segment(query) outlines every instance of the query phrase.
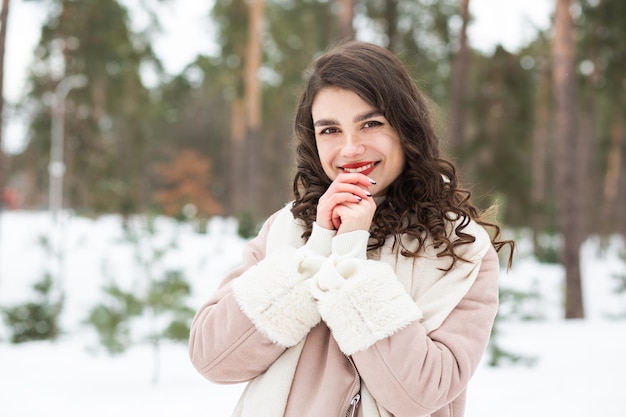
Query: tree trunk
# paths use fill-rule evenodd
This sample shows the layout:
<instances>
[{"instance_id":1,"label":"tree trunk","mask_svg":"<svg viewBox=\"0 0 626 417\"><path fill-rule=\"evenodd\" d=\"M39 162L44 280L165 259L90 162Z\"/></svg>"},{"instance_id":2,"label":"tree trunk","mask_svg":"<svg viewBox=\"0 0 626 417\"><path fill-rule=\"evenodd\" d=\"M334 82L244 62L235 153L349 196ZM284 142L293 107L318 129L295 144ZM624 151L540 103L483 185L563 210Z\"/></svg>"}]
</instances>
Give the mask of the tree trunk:
<instances>
[{"instance_id":1,"label":"tree trunk","mask_svg":"<svg viewBox=\"0 0 626 417\"><path fill-rule=\"evenodd\" d=\"M398 15L397 8L397 0L386 0L385 14L387 38L387 48L393 51L395 50L397 39L397 19Z\"/></svg>"},{"instance_id":2,"label":"tree trunk","mask_svg":"<svg viewBox=\"0 0 626 417\"><path fill-rule=\"evenodd\" d=\"M624 123L621 115L622 113L618 106L618 110L613 114L609 140L610 140L606 165L607 166L604 178L603 191L603 206L604 204L603 226L604 230L609 230L611 224L617 210L624 210L616 205L619 192L619 181L623 167L622 152L622 145L624 141Z\"/></svg>"},{"instance_id":3,"label":"tree trunk","mask_svg":"<svg viewBox=\"0 0 626 417\"><path fill-rule=\"evenodd\" d=\"M467 89L468 74L470 62L470 51L468 46L467 29L469 22L469 0L460 0L460 12L462 19L462 24L459 39L458 49L455 54L453 60L452 93L451 112L452 132L450 140L451 148L457 150L464 145L465 139L465 120L466 116L465 105Z\"/></svg>"},{"instance_id":4,"label":"tree trunk","mask_svg":"<svg viewBox=\"0 0 626 417\"><path fill-rule=\"evenodd\" d=\"M262 64L262 39L264 15L264 0L253 0L248 2L249 32L245 63L245 96L246 126L245 141L248 154L247 158L248 168L246 210L253 212L258 212L260 191L263 181L263 165L262 145L260 147L262 114L261 110L262 102L262 91L261 81L258 75Z\"/></svg>"},{"instance_id":5,"label":"tree trunk","mask_svg":"<svg viewBox=\"0 0 626 417\"><path fill-rule=\"evenodd\" d=\"M548 65L541 63L537 70L537 84L535 100L535 113L532 140L532 159L531 164L532 184L531 199L532 203L531 226L533 233L533 248L536 255L540 249L538 235L544 231L545 224L544 219L546 211L544 203L547 193L547 159L549 149L548 145L550 130L550 107L551 102L549 93L550 75L550 69Z\"/></svg>"},{"instance_id":6,"label":"tree trunk","mask_svg":"<svg viewBox=\"0 0 626 417\"><path fill-rule=\"evenodd\" d=\"M4 103L4 67L6 42L7 26L10 2L10 0L2 0L2 9L0 13L0 211L2 211L4 206L4 194L6 179L7 168L5 163L6 161L3 149Z\"/></svg>"},{"instance_id":7,"label":"tree trunk","mask_svg":"<svg viewBox=\"0 0 626 417\"><path fill-rule=\"evenodd\" d=\"M339 40L351 40L355 38L355 33L353 25L354 11L355 0L340 0L339 3Z\"/></svg>"},{"instance_id":8,"label":"tree trunk","mask_svg":"<svg viewBox=\"0 0 626 417\"><path fill-rule=\"evenodd\" d=\"M579 242L581 245L590 233L592 222L590 218L594 185L592 167L592 159L595 135L595 127L597 119L597 99L595 95L583 101L582 113L579 118L579 122L576 147L574 150L574 172L572 173L575 177L576 187L574 195L577 215L575 222L576 226L579 231Z\"/></svg>"},{"instance_id":9,"label":"tree trunk","mask_svg":"<svg viewBox=\"0 0 626 417\"><path fill-rule=\"evenodd\" d=\"M579 250L583 239L580 227L577 221L580 217L577 194L581 192L578 188L576 170L577 140L576 117L575 64L575 45L573 20L570 10L571 0L556 0L555 24L552 47L555 108L555 177L557 204L557 223L563 241L561 260L565 270L565 319L584 318Z\"/></svg>"},{"instance_id":10,"label":"tree trunk","mask_svg":"<svg viewBox=\"0 0 626 417\"><path fill-rule=\"evenodd\" d=\"M246 183L247 177L245 150L244 144L246 132L245 123L245 112L242 100L238 98L234 98L231 104L231 124L230 128L231 146L230 158L232 160L228 191L230 204L227 212L232 216L238 216L243 209L245 202L245 195L247 191Z\"/></svg>"},{"instance_id":11,"label":"tree trunk","mask_svg":"<svg viewBox=\"0 0 626 417\"><path fill-rule=\"evenodd\" d=\"M3 149L3 132L4 120L3 116L4 112L4 68L5 52L7 28L10 0L2 0L2 9L0 13L0 215L4 209L5 189L7 168L5 155ZM0 244L2 243L1 234L2 230L0 230ZM0 275L0 284L2 279Z\"/></svg>"}]
</instances>

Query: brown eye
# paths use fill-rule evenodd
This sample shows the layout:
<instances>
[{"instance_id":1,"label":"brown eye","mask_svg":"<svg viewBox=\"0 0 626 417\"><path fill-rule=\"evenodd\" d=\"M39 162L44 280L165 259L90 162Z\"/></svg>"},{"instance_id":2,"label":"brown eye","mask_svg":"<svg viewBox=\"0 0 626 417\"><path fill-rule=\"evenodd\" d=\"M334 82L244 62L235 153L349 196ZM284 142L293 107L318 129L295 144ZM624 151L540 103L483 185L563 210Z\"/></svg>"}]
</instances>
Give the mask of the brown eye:
<instances>
[{"instance_id":1,"label":"brown eye","mask_svg":"<svg viewBox=\"0 0 626 417\"><path fill-rule=\"evenodd\" d=\"M338 129L330 127L324 129L319 132L320 135L324 135L336 133L338 132Z\"/></svg>"},{"instance_id":2,"label":"brown eye","mask_svg":"<svg viewBox=\"0 0 626 417\"><path fill-rule=\"evenodd\" d=\"M384 123L377 121L368 121L362 126L365 128L371 128L380 126Z\"/></svg>"}]
</instances>

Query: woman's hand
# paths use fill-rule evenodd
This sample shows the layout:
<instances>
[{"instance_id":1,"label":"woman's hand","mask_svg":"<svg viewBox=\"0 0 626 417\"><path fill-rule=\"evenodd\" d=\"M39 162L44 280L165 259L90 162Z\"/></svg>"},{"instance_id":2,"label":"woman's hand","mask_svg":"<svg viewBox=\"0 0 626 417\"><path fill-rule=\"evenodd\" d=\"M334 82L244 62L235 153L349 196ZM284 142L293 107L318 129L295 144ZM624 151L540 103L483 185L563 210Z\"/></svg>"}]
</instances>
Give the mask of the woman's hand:
<instances>
[{"instance_id":1,"label":"woman's hand","mask_svg":"<svg viewBox=\"0 0 626 417\"><path fill-rule=\"evenodd\" d=\"M369 231L370 226L376 209L376 205L368 189L372 186L372 182L367 176L357 173L344 173L337 176L328 189L320 198L318 204L316 221L319 226L332 230L337 230L339 234L357 230Z\"/></svg>"}]
</instances>

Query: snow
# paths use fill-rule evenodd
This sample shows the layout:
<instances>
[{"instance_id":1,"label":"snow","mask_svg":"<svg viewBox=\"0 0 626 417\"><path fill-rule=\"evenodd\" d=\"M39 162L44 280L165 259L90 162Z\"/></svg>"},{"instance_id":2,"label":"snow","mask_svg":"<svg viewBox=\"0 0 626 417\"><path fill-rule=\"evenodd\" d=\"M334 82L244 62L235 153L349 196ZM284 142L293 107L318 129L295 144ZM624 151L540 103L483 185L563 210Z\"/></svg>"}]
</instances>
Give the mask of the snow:
<instances>
[{"instance_id":1,"label":"snow","mask_svg":"<svg viewBox=\"0 0 626 417\"><path fill-rule=\"evenodd\" d=\"M59 266L50 262L47 249L39 243L46 235L63 245L65 255L62 268L67 295L62 324L65 333L56 342L33 342L17 345L8 344L8 330L0 323L0 417L74 416L147 415L154 417L229 417L244 385L217 385L203 379L190 365L185 343L163 343L157 357L148 344L137 344L121 355L112 357L99 349L94 331L83 324L89 308L102 299L101 286L111 280L131 286L141 270L134 260L133 247L125 240L117 215L89 219L67 214L62 217L62 235L51 223L50 216L44 212L3 212L0 218L0 308L25 301L32 294L30 285L42 277L43 271ZM582 247L585 297L588 318L584 320L562 320L563 271L561 266L537 263L528 253L527 238L519 234L520 250L511 272L502 271L501 287L538 295L523 305L524 314L543 318L535 321L507 320L500 322L496 340L509 352L521 355L529 362L489 367L485 360L470 383L466 417L525 417L584 416L623 417L626 406L626 358L626 302L624 294L615 294L615 274L626 275L626 262L618 257L624 250L623 239L591 239ZM194 288L189 304L195 308L214 290L222 276L237 264L245 241L235 235L236 225L232 219L215 218L207 225L207 233L197 233L194 226L159 218L156 223L157 234L144 241L143 251L148 253L155 248L170 248L162 262L164 266L182 269ZM503 302L503 311L511 306Z\"/></svg>"}]
</instances>

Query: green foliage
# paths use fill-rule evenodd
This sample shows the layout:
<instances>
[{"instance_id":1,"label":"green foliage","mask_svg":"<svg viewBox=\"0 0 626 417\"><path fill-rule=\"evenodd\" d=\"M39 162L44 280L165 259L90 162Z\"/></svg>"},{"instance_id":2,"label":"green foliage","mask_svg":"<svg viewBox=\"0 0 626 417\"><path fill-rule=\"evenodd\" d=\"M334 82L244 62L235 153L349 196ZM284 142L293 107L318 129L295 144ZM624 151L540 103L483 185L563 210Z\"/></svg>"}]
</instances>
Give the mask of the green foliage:
<instances>
[{"instance_id":1,"label":"green foliage","mask_svg":"<svg viewBox=\"0 0 626 417\"><path fill-rule=\"evenodd\" d=\"M533 320L540 320L544 318L541 311L537 308L541 299L541 295L538 290L533 290L529 292L524 292L516 290L501 288L499 297L500 299L500 308L496 317L492 331L489 345L486 353L488 358L488 362L489 366L501 366L507 364L517 364L527 366L532 366L536 362L536 358L527 356L521 353L518 353L503 347L500 340L501 333L500 329L503 321L512 320L520 320L524 321Z\"/></svg>"},{"instance_id":2,"label":"green foliage","mask_svg":"<svg viewBox=\"0 0 626 417\"><path fill-rule=\"evenodd\" d=\"M429 0L406 0L395 2L396 14L396 22L388 22L390 2L382 1L375 1L362 8L365 12L365 18L371 21L374 28L378 28L377 33L367 33L368 38L379 36L384 39L385 46L399 54L403 61L408 65L419 84L438 105L443 105L447 102L449 97L448 88L450 79L454 40L455 36L450 24L453 17L457 16L459 4L458 0L443 0L434 2ZM391 23L395 26L395 39L388 39L388 27Z\"/></svg>"},{"instance_id":3,"label":"green foliage","mask_svg":"<svg viewBox=\"0 0 626 417\"><path fill-rule=\"evenodd\" d=\"M190 288L183 275L178 271L167 271L162 279L152 282L144 293L138 295L130 291L126 291L111 283L102 289L105 294L105 300L92 308L86 322L93 326L97 332L102 346L111 354L123 353L129 346L138 341L132 337L132 326L134 321L143 317L155 318L161 316L165 316L167 323L164 328L154 331L146 336L146 340L157 341L164 338L175 341L187 341L189 334L189 323L194 311L183 303L185 298L190 295Z\"/></svg>"},{"instance_id":4,"label":"green foliage","mask_svg":"<svg viewBox=\"0 0 626 417\"><path fill-rule=\"evenodd\" d=\"M542 263L546 263L557 264L559 263L559 248L551 246L540 246L535 249L535 256L538 261Z\"/></svg>"},{"instance_id":5,"label":"green foliage","mask_svg":"<svg viewBox=\"0 0 626 417\"><path fill-rule=\"evenodd\" d=\"M143 311L144 307L142 301L131 293L127 292L112 284L103 287L103 291L106 296L105 301L92 308L86 321L96 329L102 345L109 353L115 354L124 352L132 343L130 324L131 319L140 315Z\"/></svg>"},{"instance_id":6,"label":"green foliage","mask_svg":"<svg viewBox=\"0 0 626 417\"><path fill-rule=\"evenodd\" d=\"M556 233L538 233L534 247L533 254L537 261L542 263L557 264L559 263L561 241Z\"/></svg>"},{"instance_id":7,"label":"green foliage","mask_svg":"<svg viewBox=\"0 0 626 417\"><path fill-rule=\"evenodd\" d=\"M501 288L500 293L500 302L501 306L499 312L499 318L506 320L510 320L533 321L546 319L539 307L542 298L538 288L534 288L527 292L505 288Z\"/></svg>"},{"instance_id":8,"label":"green foliage","mask_svg":"<svg viewBox=\"0 0 626 417\"><path fill-rule=\"evenodd\" d=\"M626 296L626 250L619 256L622 261L622 271L618 273L615 273L611 276L614 278L615 282L614 292L621 295ZM626 317L626 307L624 309L620 317Z\"/></svg>"},{"instance_id":9,"label":"green foliage","mask_svg":"<svg viewBox=\"0 0 626 417\"><path fill-rule=\"evenodd\" d=\"M582 75L589 77L588 81L595 92L609 97L613 105L618 105L622 110L626 110L626 99L623 93L626 76L626 46L624 42L626 35L626 29L622 18L626 13L626 3L615 1L580 1L581 9L578 30L580 34L577 54L581 62L592 65L589 69L593 71L584 70Z\"/></svg>"},{"instance_id":10,"label":"green foliage","mask_svg":"<svg viewBox=\"0 0 626 417\"><path fill-rule=\"evenodd\" d=\"M158 131L154 131L155 106L148 90L143 86L140 74L141 69L151 68L157 77L162 76L161 65L156 59L144 34L130 33L128 11L116 0L94 1L55 1L57 7L50 7L33 60L29 77L32 88L22 107L31 112L30 141L25 151L27 159L34 158L41 162L36 166L26 166L39 189L47 188L47 164L50 146L51 104L50 96L63 78L76 74L86 75L89 84L84 88L76 88L69 91L64 101L66 110L65 125L66 199L71 207L90 212L136 212L145 206L144 188L148 172L146 168L153 149L148 143L161 139Z\"/></svg>"},{"instance_id":11,"label":"green foliage","mask_svg":"<svg viewBox=\"0 0 626 417\"><path fill-rule=\"evenodd\" d=\"M11 160L12 178L28 178L26 204L31 208L45 203L50 143L50 94L64 75L87 74L89 86L68 93L66 125L66 202L74 209L88 213L117 212L129 215L157 207L151 197L162 188L151 167L183 148L194 150L211 161L210 183L202 185L231 216L239 216L241 207L232 207L233 147L231 141L235 100L245 99L243 75L248 34L248 3L243 0L216 0L206 23L214 29L217 52L211 56L200 56L179 74L166 76L152 49L150 35L159 28L157 19L145 33L132 33L128 11L116 0L86 1L48 1L48 14L29 73L32 88L22 107L32 112L27 151ZM537 32L533 40L519 52L498 48L492 55L472 50L466 100L466 146L450 151L474 197L491 204L488 196L498 195L504 225L524 228L540 217L538 233L555 230L555 205L551 143L546 143L546 182L542 200L531 202L532 191L538 188L533 179L532 142L540 113L547 117L545 142L550 142L552 105L551 56L549 33ZM257 146L259 194L268 197L255 203L254 209L261 218L278 208L290 195L289 185L293 171L292 120L296 100L310 61L337 40L337 3L318 0L266 0L263 37L263 65L258 75L263 83L262 125ZM624 229L626 223L618 218L626 198L626 169L615 170L617 197L604 203L605 180L609 177L609 153L620 121L626 118L625 82L626 60L625 25L621 24L626 2L581 1L576 18L580 116L594 113L594 153L590 200L612 205L611 216L590 216L589 232ZM379 0L356 3L354 10L360 38L383 44L398 53L422 88L434 99L443 144L449 123L445 113L451 108L452 61L457 47L459 19L459 0L400 0L392 2ZM156 81L147 89L140 76L148 68ZM549 262L556 259L550 248L539 248L538 255ZM149 13L156 0L140 3Z\"/></svg>"},{"instance_id":12,"label":"green foliage","mask_svg":"<svg viewBox=\"0 0 626 417\"><path fill-rule=\"evenodd\" d=\"M126 232L125 242L130 244L135 254L134 258L137 274L126 281L132 283L132 290L124 289L118 284L112 282L103 287L104 300L90 310L86 323L94 327L105 350L111 354L118 354L123 352L134 343L150 342L156 345L162 340L188 341L190 323L194 313L185 303L191 292L191 287L180 270L166 267L165 257L170 249L174 248L176 244L175 239L164 246L155 243L157 230L152 219L137 222L129 221L126 225Z\"/></svg>"},{"instance_id":13,"label":"green foliage","mask_svg":"<svg viewBox=\"0 0 626 417\"><path fill-rule=\"evenodd\" d=\"M161 333L154 334L153 338L158 339L162 337L169 340L186 342L189 336L190 324L191 319L195 311L183 303L191 293L191 288L181 271L175 270L167 270L161 280L153 282L148 291L145 302L146 308L154 315L168 314L168 323Z\"/></svg>"},{"instance_id":14,"label":"green foliage","mask_svg":"<svg viewBox=\"0 0 626 417\"><path fill-rule=\"evenodd\" d=\"M240 237L247 239L254 237L258 233L259 229L257 221L255 219L255 213L251 210L245 210L241 212L238 218L238 228L237 232Z\"/></svg>"},{"instance_id":15,"label":"green foliage","mask_svg":"<svg viewBox=\"0 0 626 417\"><path fill-rule=\"evenodd\" d=\"M32 287L36 295L35 301L30 301L7 308L1 309L5 322L9 327L12 334L11 339L11 343L21 343L40 340L54 340L59 334L59 317L62 310L63 302L62 298L55 297L53 281L49 274L45 274L41 281L35 283Z\"/></svg>"},{"instance_id":16,"label":"green foliage","mask_svg":"<svg viewBox=\"0 0 626 417\"><path fill-rule=\"evenodd\" d=\"M532 73L523 69L520 65L520 57L498 47L491 58L477 56L473 59L472 74L473 81L469 94L468 102L473 104L467 108L470 123L468 127L468 141L462 149L455 150L459 165L466 180L471 182L474 196L499 196L503 223L515 227L523 227L530 224L530 209L531 173L529 169L532 129L533 92Z\"/></svg>"},{"instance_id":17,"label":"green foliage","mask_svg":"<svg viewBox=\"0 0 626 417\"><path fill-rule=\"evenodd\" d=\"M492 341L488 347L487 354L489 359L487 363L489 366L494 367L503 366L507 364L529 366L534 366L538 358L526 356L503 349L499 344L495 343L497 332L494 327L492 334Z\"/></svg>"}]
</instances>

